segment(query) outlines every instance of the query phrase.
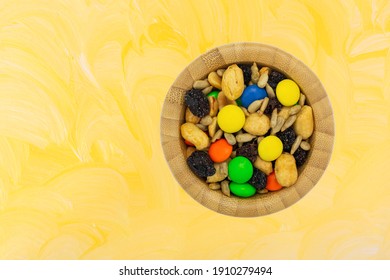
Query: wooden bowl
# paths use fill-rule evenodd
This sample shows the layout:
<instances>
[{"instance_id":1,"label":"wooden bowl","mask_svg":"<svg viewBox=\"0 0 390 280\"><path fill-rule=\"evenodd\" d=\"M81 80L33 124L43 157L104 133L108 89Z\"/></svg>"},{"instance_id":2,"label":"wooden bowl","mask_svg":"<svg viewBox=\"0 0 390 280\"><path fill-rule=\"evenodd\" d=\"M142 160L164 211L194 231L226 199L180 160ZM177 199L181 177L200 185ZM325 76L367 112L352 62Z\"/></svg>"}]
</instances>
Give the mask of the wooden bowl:
<instances>
[{"instance_id":1,"label":"wooden bowl","mask_svg":"<svg viewBox=\"0 0 390 280\"><path fill-rule=\"evenodd\" d=\"M224 45L213 49L200 56L191 63L182 71L169 90L163 105L160 126L162 147L168 164L175 178L184 190L198 202L210 209L223 214L239 217L255 217L270 214L286 208L298 201L314 187L326 169L332 153L334 138L334 124L332 107L324 88L315 74L305 65L295 57L273 46L257 43L244 42ZM274 192L269 192L265 194L257 194L251 198L227 197L220 191L210 190L205 182L196 176L189 168L186 162L186 146L180 134L180 126L184 121L185 110L184 97L187 90L191 89L194 81L206 78L208 73L235 63L253 63L254 61L259 65L266 65L279 71L295 81L306 96L306 102L312 107L314 116L314 131L311 137L311 149L304 165L298 169L299 175L297 182L293 186Z\"/></svg>"}]
</instances>

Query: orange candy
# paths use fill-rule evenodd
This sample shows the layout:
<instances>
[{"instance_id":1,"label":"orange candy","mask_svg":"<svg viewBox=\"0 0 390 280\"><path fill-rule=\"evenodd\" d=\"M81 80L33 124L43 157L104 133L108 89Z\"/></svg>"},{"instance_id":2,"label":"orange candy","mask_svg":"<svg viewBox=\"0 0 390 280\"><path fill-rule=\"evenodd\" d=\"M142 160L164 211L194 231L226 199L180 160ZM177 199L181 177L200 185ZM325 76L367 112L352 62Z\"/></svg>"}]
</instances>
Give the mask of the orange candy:
<instances>
[{"instance_id":1,"label":"orange candy","mask_svg":"<svg viewBox=\"0 0 390 280\"><path fill-rule=\"evenodd\" d=\"M219 163L224 161L228 159L230 156L232 152L233 148L233 146L229 144L226 140L226 139L223 138L218 140L211 144L208 152L210 157L214 162Z\"/></svg>"},{"instance_id":2,"label":"orange candy","mask_svg":"<svg viewBox=\"0 0 390 280\"><path fill-rule=\"evenodd\" d=\"M272 173L268 175L267 180L266 189L270 191L277 191L281 189L282 189L282 187L278 182L276 178L275 172L272 172Z\"/></svg>"}]
</instances>

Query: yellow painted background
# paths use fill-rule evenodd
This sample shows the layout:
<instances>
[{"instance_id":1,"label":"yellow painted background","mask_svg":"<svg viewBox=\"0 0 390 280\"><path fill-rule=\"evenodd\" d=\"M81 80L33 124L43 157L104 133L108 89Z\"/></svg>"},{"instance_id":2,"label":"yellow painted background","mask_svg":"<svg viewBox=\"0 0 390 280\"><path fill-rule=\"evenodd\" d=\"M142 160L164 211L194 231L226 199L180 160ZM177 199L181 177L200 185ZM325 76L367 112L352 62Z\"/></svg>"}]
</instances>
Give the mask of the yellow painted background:
<instances>
[{"instance_id":1,"label":"yellow painted background","mask_svg":"<svg viewBox=\"0 0 390 280\"><path fill-rule=\"evenodd\" d=\"M390 252L390 1L272 1L165 1L0 0L0 259L390 259ZM160 112L167 90L181 70L200 54L216 46L237 41L251 41L272 44L294 55L308 65L319 77L327 91L333 107L336 126L336 136L333 156L325 173L315 188L299 202L286 210L264 217L243 219L226 216L208 210L189 197L173 178L163 156L159 135Z\"/></svg>"}]
</instances>

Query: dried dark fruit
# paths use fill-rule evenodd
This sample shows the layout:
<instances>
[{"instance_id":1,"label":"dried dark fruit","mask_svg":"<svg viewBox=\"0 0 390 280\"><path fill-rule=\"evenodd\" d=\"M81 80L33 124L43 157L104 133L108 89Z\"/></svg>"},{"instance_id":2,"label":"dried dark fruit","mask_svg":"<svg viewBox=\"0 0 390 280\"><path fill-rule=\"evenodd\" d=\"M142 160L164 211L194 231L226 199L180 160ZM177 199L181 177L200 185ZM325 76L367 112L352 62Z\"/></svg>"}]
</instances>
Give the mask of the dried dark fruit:
<instances>
[{"instance_id":1,"label":"dried dark fruit","mask_svg":"<svg viewBox=\"0 0 390 280\"><path fill-rule=\"evenodd\" d=\"M207 153L203 151L195 151L187 158L187 163L191 170L198 176L204 178L214 175L216 172L216 170L212 161Z\"/></svg>"},{"instance_id":2,"label":"dried dark fruit","mask_svg":"<svg viewBox=\"0 0 390 280\"><path fill-rule=\"evenodd\" d=\"M282 105L277 98L270 98L267 106L264 112L266 114L271 115L274 109L277 108L278 110L279 111L282 107Z\"/></svg>"},{"instance_id":3,"label":"dried dark fruit","mask_svg":"<svg viewBox=\"0 0 390 280\"><path fill-rule=\"evenodd\" d=\"M275 135L282 141L283 145L283 150L286 152L290 152L291 150L291 148L296 138L296 135L294 130L293 127L291 127L282 132L279 132Z\"/></svg>"},{"instance_id":4,"label":"dried dark fruit","mask_svg":"<svg viewBox=\"0 0 390 280\"><path fill-rule=\"evenodd\" d=\"M201 118L209 114L210 110L210 106L207 98L205 94L203 94L201 90L195 89L191 89L186 92L185 98L185 103L188 107L192 114L196 116Z\"/></svg>"},{"instance_id":5,"label":"dried dark fruit","mask_svg":"<svg viewBox=\"0 0 390 280\"><path fill-rule=\"evenodd\" d=\"M305 162L308 154L308 151L306 151L299 147L295 152L293 155L295 159L297 167L298 167L302 166Z\"/></svg>"},{"instance_id":6,"label":"dried dark fruit","mask_svg":"<svg viewBox=\"0 0 390 280\"><path fill-rule=\"evenodd\" d=\"M239 147L236 151L236 156L243 156L247 158L253 163L255 162L258 154L258 147L256 143L254 142L252 143L246 143L242 145L244 146Z\"/></svg>"},{"instance_id":7,"label":"dried dark fruit","mask_svg":"<svg viewBox=\"0 0 390 280\"><path fill-rule=\"evenodd\" d=\"M274 70L273 70L269 76L268 83L271 87L275 90L276 87L279 82L287 78L281 73Z\"/></svg>"},{"instance_id":8,"label":"dried dark fruit","mask_svg":"<svg viewBox=\"0 0 390 280\"><path fill-rule=\"evenodd\" d=\"M256 188L257 190L261 190L265 188L266 186L267 181L267 177L265 173L256 168L254 168L252 178L247 182Z\"/></svg>"},{"instance_id":9,"label":"dried dark fruit","mask_svg":"<svg viewBox=\"0 0 390 280\"><path fill-rule=\"evenodd\" d=\"M247 64L238 64L237 66L243 71L244 78L244 82L247 86L251 80L251 65Z\"/></svg>"}]
</instances>

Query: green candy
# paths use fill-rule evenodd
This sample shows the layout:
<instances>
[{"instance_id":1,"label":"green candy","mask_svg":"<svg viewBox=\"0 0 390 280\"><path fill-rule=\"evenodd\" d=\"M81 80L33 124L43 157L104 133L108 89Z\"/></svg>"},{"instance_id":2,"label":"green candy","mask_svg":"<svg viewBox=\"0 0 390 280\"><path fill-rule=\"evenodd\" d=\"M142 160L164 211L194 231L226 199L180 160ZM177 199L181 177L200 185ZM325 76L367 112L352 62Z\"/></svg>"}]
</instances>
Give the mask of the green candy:
<instances>
[{"instance_id":1,"label":"green candy","mask_svg":"<svg viewBox=\"0 0 390 280\"><path fill-rule=\"evenodd\" d=\"M217 91L213 91L211 92L208 94L207 93L207 97L210 97L211 96L215 98L216 100L218 97L219 92Z\"/></svg>"},{"instance_id":2,"label":"green candy","mask_svg":"<svg viewBox=\"0 0 390 280\"><path fill-rule=\"evenodd\" d=\"M248 183L242 183L242 184L234 182L231 182L229 185L230 190L233 194L237 196L246 198L247 197L253 196L256 192L256 188L251 185Z\"/></svg>"},{"instance_id":3,"label":"green candy","mask_svg":"<svg viewBox=\"0 0 390 280\"><path fill-rule=\"evenodd\" d=\"M242 106L242 103L241 98L240 96L237 100L236 98L236 102L237 106Z\"/></svg>"},{"instance_id":4,"label":"green candy","mask_svg":"<svg viewBox=\"0 0 390 280\"><path fill-rule=\"evenodd\" d=\"M238 183L244 183L248 181L251 178L253 174L253 168L252 164L248 158L241 156L237 156L230 161L228 165L228 174L231 181Z\"/></svg>"}]
</instances>

